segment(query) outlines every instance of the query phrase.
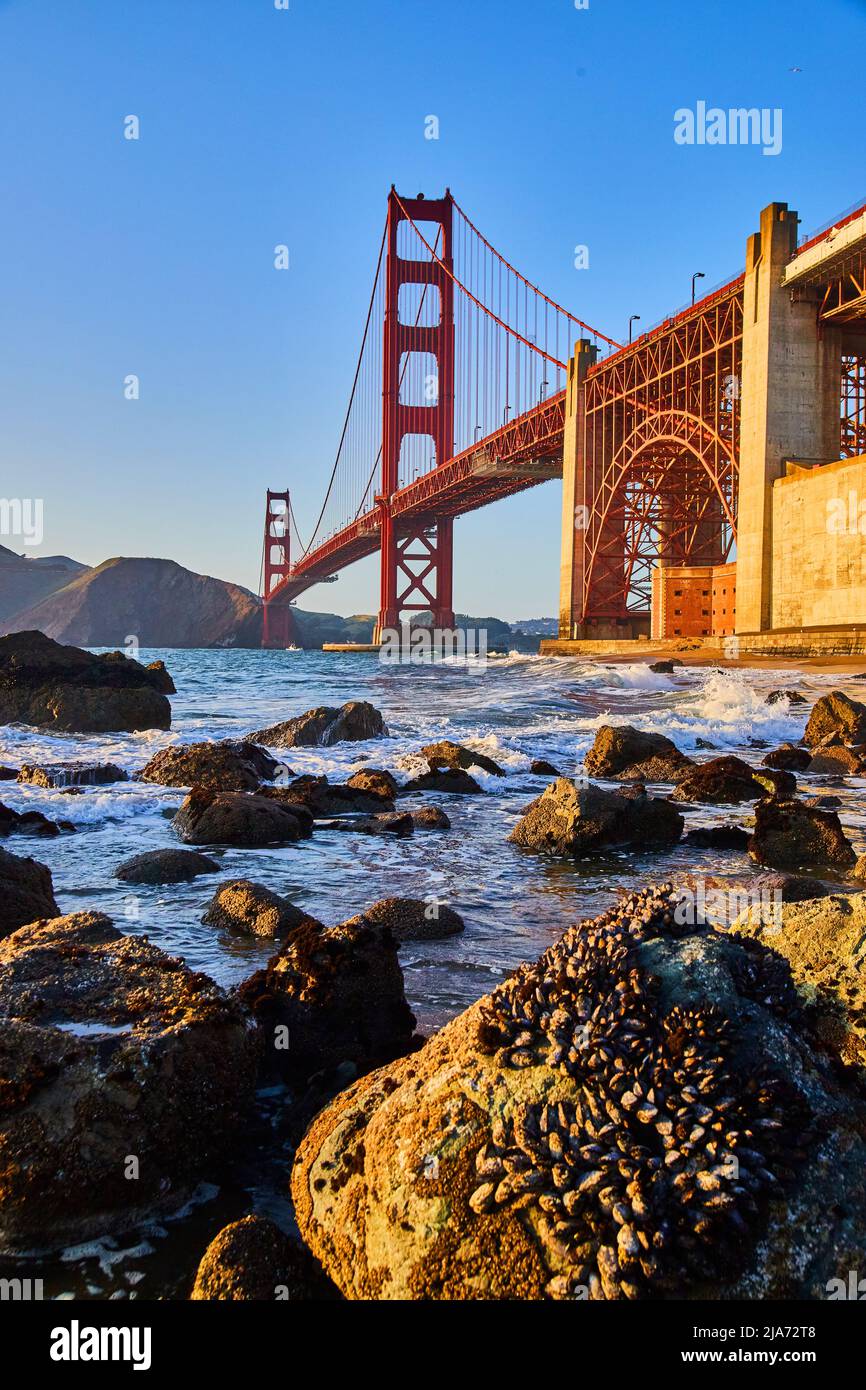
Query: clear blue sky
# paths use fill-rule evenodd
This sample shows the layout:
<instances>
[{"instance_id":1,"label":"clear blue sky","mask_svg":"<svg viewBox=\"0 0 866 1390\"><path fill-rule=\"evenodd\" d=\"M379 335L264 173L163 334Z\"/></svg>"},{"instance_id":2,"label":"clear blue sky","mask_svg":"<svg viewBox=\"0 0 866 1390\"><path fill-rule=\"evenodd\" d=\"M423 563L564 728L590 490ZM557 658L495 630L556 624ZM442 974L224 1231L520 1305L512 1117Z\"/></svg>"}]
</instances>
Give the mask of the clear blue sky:
<instances>
[{"instance_id":1,"label":"clear blue sky","mask_svg":"<svg viewBox=\"0 0 866 1390\"><path fill-rule=\"evenodd\" d=\"M777 198L796 206L808 231L866 197L857 65L866 41L865 0L697 0L593 0L580 12L571 0L291 0L288 12L255 0L0 0L0 108L3 196L0 230L0 496L45 498L44 555L61 551L93 564L115 554L167 556L198 570L257 587L265 488L290 484L302 531L313 521L333 456L355 362L389 186L434 197L448 185L488 237L529 276L572 310L618 338L635 311L647 326L688 298L692 271L705 270L708 287L738 270L761 206ZM555 613L557 607L560 485L555 482L457 522L454 598L464 612L515 617ZM754 147L682 147L673 142L674 111L703 100L712 105L783 108L784 151L770 158ZM302 606L352 612L377 606L376 565L371 559L302 599ZM291 271L273 270L275 244L290 245ZM124 400L123 380L132 372L141 378L140 400ZM132 113L141 119L140 141L123 139L123 120ZM590 270L573 268L577 243L590 247ZM439 142L423 138L429 114L440 119Z\"/></svg>"}]
</instances>

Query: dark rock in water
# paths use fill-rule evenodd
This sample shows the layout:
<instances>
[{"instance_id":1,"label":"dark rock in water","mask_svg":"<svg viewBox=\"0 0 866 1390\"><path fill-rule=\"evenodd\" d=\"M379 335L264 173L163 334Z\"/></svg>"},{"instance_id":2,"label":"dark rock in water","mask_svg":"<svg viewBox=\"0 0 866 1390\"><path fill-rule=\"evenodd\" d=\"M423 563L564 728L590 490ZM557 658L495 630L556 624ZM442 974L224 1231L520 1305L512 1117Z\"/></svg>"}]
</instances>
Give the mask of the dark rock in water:
<instances>
[{"instance_id":1,"label":"dark rock in water","mask_svg":"<svg viewBox=\"0 0 866 1390\"><path fill-rule=\"evenodd\" d=\"M856 856L842 829L836 812L816 809L796 801L767 801L757 803L755 812L756 824L749 848L752 858L765 866L786 869L810 868L836 870L847 870L855 864Z\"/></svg>"},{"instance_id":2,"label":"dark rock in water","mask_svg":"<svg viewBox=\"0 0 866 1390\"><path fill-rule=\"evenodd\" d=\"M792 795L796 789L796 781L790 773L777 770L764 771L756 769L735 756L726 755L692 767L679 780L672 794L672 800L680 802L693 802L715 804L734 804L744 801L753 801L768 795Z\"/></svg>"},{"instance_id":3,"label":"dark rock in water","mask_svg":"<svg viewBox=\"0 0 866 1390\"><path fill-rule=\"evenodd\" d=\"M766 754L762 761L762 766L772 769L799 772L805 771L811 760L811 753L805 748L796 746L790 743L784 743L778 748Z\"/></svg>"},{"instance_id":4,"label":"dark rock in water","mask_svg":"<svg viewBox=\"0 0 866 1390\"><path fill-rule=\"evenodd\" d=\"M20 1249L56 1249L130 1226L186 1198L237 1130L241 1109L252 1099L259 1041L242 1009L205 976L194 973L142 937L123 936L104 915L84 912L24 927L0 944L0 1151L4 1155L0 1245Z\"/></svg>"},{"instance_id":5,"label":"dark rock in water","mask_svg":"<svg viewBox=\"0 0 866 1390\"><path fill-rule=\"evenodd\" d=\"M689 830L684 837L684 842L694 845L699 848L713 849L747 850L750 838L749 832L742 827L731 825L710 827L700 827Z\"/></svg>"},{"instance_id":6,"label":"dark rock in water","mask_svg":"<svg viewBox=\"0 0 866 1390\"><path fill-rule=\"evenodd\" d=\"M365 1077L319 1112L301 1142L291 1178L301 1236L342 1292L351 1299L734 1299L825 1298L829 1279L848 1276L866 1243L866 1148L863 1100L808 1033L787 963L759 944L710 930L677 926L671 889L634 894L595 922L583 923L436 1034L420 1052Z\"/></svg>"},{"instance_id":7,"label":"dark rock in water","mask_svg":"<svg viewBox=\"0 0 866 1390\"><path fill-rule=\"evenodd\" d=\"M157 680L156 688L162 693L168 695L172 695L177 693L175 684L163 661L158 660L147 664L145 669L154 673Z\"/></svg>"},{"instance_id":8,"label":"dark rock in water","mask_svg":"<svg viewBox=\"0 0 866 1390\"><path fill-rule=\"evenodd\" d=\"M260 788L260 794L278 801L289 809L293 806L299 806L315 819L326 819L343 814L355 812L376 814L386 810L393 810L393 802L381 794L384 783L377 779L374 789L366 789L359 785L343 784L331 784L325 775L316 776L308 774L294 778L291 782L271 788Z\"/></svg>"},{"instance_id":9,"label":"dark rock in water","mask_svg":"<svg viewBox=\"0 0 866 1390\"><path fill-rule=\"evenodd\" d=\"M17 780L19 774L18 769L12 768L12 767L0 766L0 781L10 781Z\"/></svg>"},{"instance_id":10,"label":"dark rock in water","mask_svg":"<svg viewBox=\"0 0 866 1390\"><path fill-rule=\"evenodd\" d=\"M0 848L0 937L4 937L20 927L43 918L58 917L60 910L54 897L52 875L46 866L30 858L19 857Z\"/></svg>"},{"instance_id":11,"label":"dark rock in water","mask_svg":"<svg viewBox=\"0 0 866 1390\"><path fill-rule=\"evenodd\" d=\"M294 1082L349 1061L361 1072L405 1054L413 1045L415 1020L405 998L403 978L394 938L387 929L360 918L329 928L309 917L291 932L279 953L262 969L238 988L238 997L251 1009L264 1030L266 1068Z\"/></svg>"},{"instance_id":12,"label":"dark rock in water","mask_svg":"<svg viewBox=\"0 0 866 1390\"><path fill-rule=\"evenodd\" d=\"M757 876L754 881L754 887L758 894L772 895L783 903L798 902L826 897L833 890L831 886L818 879L806 876L777 872L768 872Z\"/></svg>"},{"instance_id":13,"label":"dark rock in water","mask_svg":"<svg viewBox=\"0 0 866 1390\"><path fill-rule=\"evenodd\" d=\"M290 902L287 898L277 895L264 886L242 879L222 883L217 889L202 919L203 924L215 926L236 935L274 937L285 936L307 918L307 914Z\"/></svg>"},{"instance_id":14,"label":"dark rock in water","mask_svg":"<svg viewBox=\"0 0 866 1390\"><path fill-rule=\"evenodd\" d=\"M772 930L759 920L742 920L733 927L734 933L751 937L771 948L788 962L795 982L811 1010L817 1014L816 1031L826 1047L838 1053L846 1064L866 1068L866 977L864 973L862 944L866 933L866 893L849 897L812 895L809 901L785 900L778 929ZM837 1199L833 1188L828 1190L828 1202Z\"/></svg>"},{"instance_id":15,"label":"dark rock in water","mask_svg":"<svg viewBox=\"0 0 866 1390\"><path fill-rule=\"evenodd\" d=\"M196 852L173 849L164 849L143 853L121 863L115 870L115 877L124 882L149 885L156 885L188 882L200 875L220 872L220 866L214 859Z\"/></svg>"},{"instance_id":16,"label":"dark rock in water","mask_svg":"<svg viewBox=\"0 0 866 1390\"><path fill-rule=\"evenodd\" d=\"M492 758L449 740L442 740L424 746L421 750L421 755L427 760L431 773L443 770L460 770L467 771L476 767L481 770L500 777L505 776L504 771Z\"/></svg>"},{"instance_id":17,"label":"dark rock in water","mask_svg":"<svg viewBox=\"0 0 866 1390\"><path fill-rule=\"evenodd\" d=\"M271 1220L255 1215L250 1215L225 1227L210 1243L199 1265L191 1298L195 1301L231 1300L236 1301L305 1301L335 1299L340 1296L307 1249L291 1240Z\"/></svg>"},{"instance_id":18,"label":"dark rock in water","mask_svg":"<svg viewBox=\"0 0 866 1390\"><path fill-rule=\"evenodd\" d=\"M674 658L654 662L649 664L649 670L654 673L659 674L672 674L676 668L680 667L684 664L681 660Z\"/></svg>"},{"instance_id":19,"label":"dark rock in water","mask_svg":"<svg viewBox=\"0 0 866 1390\"><path fill-rule=\"evenodd\" d=\"M449 769L443 771L426 773L412 779L401 789L403 794L424 791L444 792L459 795L483 794L483 789L473 777L463 770Z\"/></svg>"},{"instance_id":20,"label":"dark rock in water","mask_svg":"<svg viewBox=\"0 0 866 1390\"><path fill-rule=\"evenodd\" d=\"M392 803L399 790L398 782L391 773L385 770L365 768L351 776L345 785L354 791L361 791L377 797L384 802Z\"/></svg>"},{"instance_id":21,"label":"dark rock in water","mask_svg":"<svg viewBox=\"0 0 866 1390\"><path fill-rule=\"evenodd\" d=\"M448 816L440 807L433 805L410 809L409 813L412 817L416 830L450 830L451 822Z\"/></svg>"},{"instance_id":22,"label":"dark rock in water","mask_svg":"<svg viewBox=\"0 0 866 1390\"><path fill-rule=\"evenodd\" d=\"M24 764L18 774L18 782L49 788L71 789L86 786L104 785L128 780L128 774L121 768L113 764L62 763L52 765Z\"/></svg>"},{"instance_id":23,"label":"dark rock in water","mask_svg":"<svg viewBox=\"0 0 866 1390\"><path fill-rule=\"evenodd\" d=\"M307 824L292 809L264 796L239 792L217 792L210 789L194 786L174 818L173 827L185 843L200 845L230 845L253 848L274 844L295 842L309 834Z\"/></svg>"},{"instance_id":24,"label":"dark rock in water","mask_svg":"<svg viewBox=\"0 0 866 1390\"><path fill-rule=\"evenodd\" d=\"M808 773L841 776L849 775L860 776L866 771L866 762L856 751L843 745L836 745L822 748L814 754L808 766Z\"/></svg>"},{"instance_id":25,"label":"dark rock in water","mask_svg":"<svg viewBox=\"0 0 866 1390\"><path fill-rule=\"evenodd\" d=\"M272 747L330 746L342 741L358 741L386 736L388 732L381 713L366 701L351 701L340 707L318 707L292 719L249 735L253 741Z\"/></svg>"},{"instance_id":26,"label":"dark rock in water","mask_svg":"<svg viewBox=\"0 0 866 1390\"><path fill-rule=\"evenodd\" d=\"M390 812L374 814L335 821L328 828L346 832L351 832L375 835L392 835L402 838L413 835L415 827L414 818L410 813Z\"/></svg>"},{"instance_id":27,"label":"dark rock in water","mask_svg":"<svg viewBox=\"0 0 866 1390\"><path fill-rule=\"evenodd\" d=\"M843 691L834 691L818 699L811 712L804 735L804 742L812 749L829 734L836 733L844 743L858 743L866 740L866 705L852 700Z\"/></svg>"},{"instance_id":28,"label":"dark rock in water","mask_svg":"<svg viewBox=\"0 0 866 1390\"><path fill-rule=\"evenodd\" d=\"M807 798L803 804L825 810L835 810L842 806L843 802L839 796L827 794Z\"/></svg>"},{"instance_id":29,"label":"dark rock in water","mask_svg":"<svg viewBox=\"0 0 866 1390\"><path fill-rule=\"evenodd\" d=\"M585 771L589 776L615 780L674 781L681 771L691 765L691 760L679 751L671 740L662 735L641 732L629 726L605 726L597 731L593 745L584 759Z\"/></svg>"},{"instance_id":30,"label":"dark rock in water","mask_svg":"<svg viewBox=\"0 0 866 1390\"><path fill-rule=\"evenodd\" d=\"M679 840L684 824L683 818L667 800L649 798L643 790L611 792L592 786L580 787L563 778L550 785L529 807L509 838L512 842L530 849L561 857L578 857L609 847L633 845L653 849L672 846Z\"/></svg>"},{"instance_id":31,"label":"dark rock in water","mask_svg":"<svg viewBox=\"0 0 866 1390\"><path fill-rule=\"evenodd\" d=\"M530 768L531 775L557 778L562 774L556 767L546 760L542 759L532 761Z\"/></svg>"},{"instance_id":32,"label":"dark rock in water","mask_svg":"<svg viewBox=\"0 0 866 1390\"><path fill-rule=\"evenodd\" d=\"M190 787L197 785L223 791L255 791L262 780L269 780L276 776L281 766L265 749L250 742L226 740L214 743L206 742L168 747L155 754L138 775L138 779L172 787Z\"/></svg>"},{"instance_id":33,"label":"dark rock in water","mask_svg":"<svg viewBox=\"0 0 866 1390\"><path fill-rule=\"evenodd\" d=\"M772 691L767 696L765 702L768 705L773 705L785 700L790 705L802 705L807 703L806 698L796 690L786 688Z\"/></svg>"},{"instance_id":34,"label":"dark rock in water","mask_svg":"<svg viewBox=\"0 0 866 1390\"><path fill-rule=\"evenodd\" d=\"M717 745L702 737L698 736L695 741L695 745L697 749L707 751L718 751Z\"/></svg>"},{"instance_id":35,"label":"dark rock in water","mask_svg":"<svg viewBox=\"0 0 866 1390\"><path fill-rule=\"evenodd\" d=\"M462 933L466 926L460 914L437 900L422 900L407 898L387 898L376 902L355 920L363 920L388 928L397 941L436 940Z\"/></svg>"},{"instance_id":36,"label":"dark rock in water","mask_svg":"<svg viewBox=\"0 0 866 1390\"><path fill-rule=\"evenodd\" d=\"M0 802L0 838L5 838L12 834L20 834L48 838L57 837L63 831L72 832L75 828L69 821L54 822L38 811L27 811L20 813Z\"/></svg>"},{"instance_id":37,"label":"dark rock in water","mask_svg":"<svg viewBox=\"0 0 866 1390\"><path fill-rule=\"evenodd\" d=\"M33 630L0 637L0 723L20 722L60 732L105 732L170 728L172 706L160 690L160 676L119 652L98 656L72 646L64 646Z\"/></svg>"}]
</instances>

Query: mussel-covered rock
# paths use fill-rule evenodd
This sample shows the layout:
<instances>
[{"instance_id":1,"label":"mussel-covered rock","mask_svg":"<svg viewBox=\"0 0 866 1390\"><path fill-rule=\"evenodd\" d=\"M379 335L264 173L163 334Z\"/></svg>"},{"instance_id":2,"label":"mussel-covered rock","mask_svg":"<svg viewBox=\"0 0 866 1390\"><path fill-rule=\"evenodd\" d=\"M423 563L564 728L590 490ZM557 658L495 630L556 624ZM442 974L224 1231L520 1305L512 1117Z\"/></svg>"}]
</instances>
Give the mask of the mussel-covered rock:
<instances>
[{"instance_id":1,"label":"mussel-covered rock","mask_svg":"<svg viewBox=\"0 0 866 1390\"><path fill-rule=\"evenodd\" d=\"M607 779L648 781L653 782L674 781L680 773L691 765L691 760L679 751L671 740L662 735L640 731L628 726L604 726L598 728L593 745L585 757L584 768L589 776Z\"/></svg>"},{"instance_id":2,"label":"mussel-covered rock","mask_svg":"<svg viewBox=\"0 0 866 1390\"><path fill-rule=\"evenodd\" d=\"M866 705L851 699L843 692L838 690L821 697L813 707L804 734L804 742L812 749L829 734L837 734L843 743L861 743L866 741Z\"/></svg>"},{"instance_id":3,"label":"mussel-covered rock","mask_svg":"<svg viewBox=\"0 0 866 1390\"><path fill-rule=\"evenodd\" d=\"M61 645L37 631L25 631L0 638L0 724L18 722L43 727L54 732L99 732L169 729L171 721L171 704L162 690L163 677L119 652L99 656L75 647Z\"/></svg>"},{"instance_id":4,"label":"mussel-covered rock","mask_svg":"<svg viewBox=\"0 0 866 1390\"><path fill-rule=\"evenodd\" d=\"M243 936L283 937L307 918L306 914L284 897L273 892L266 887L244 879L236 879L221 884L217 889L202 919L203 923Z\"/></svg>"},{"instance_id":5,"label":"mussel-covered rock","mask_svg":"<svg viewBox=\"0 0 866 1390\"><path fill-rule=\"evenodd\" d=\"M767 800L758 803L755 810L755 827L749 846L750 855L760 864L779 869L811 869L845 871L851 868L856 860L855 852L843 831L837 814L831 810L822 810L797 801L781 801Z\"/></svg>"},{"instance_id":6,"label":"mussel-covered rock","mask_svg":"<svg viewBox=\"0 0 866 1390\"><path fill-rule=\"evenodd\" d=\"M680 840L684 819L669 801L649 797L642 788L611 792L592 785L581 786L561 777L532 802L509 837L512 842L533 850L559 857L579 857L607 847L633 845L652 849L669 847Z\"/></svg>"},{"instance_id":7,"label":"mussel-covered rock","mask_svg":"<svg viewBox=\"0 0 866 1390\"><path fill-rule=\"evenodd\" d=\"M0 937L4 937L18 928L41 918L53 918L58 916L60 911L55 900L51 872L46 866L31 858L19 857L0 848Z\"/></svg>"},{"instance_id":8,"label":"mussel-covered rock","mask_svg":"<svg viewBox=\"0 0 866 1390\"><path fill-rule=\"evenodd\" d=\"M277 1301L306 1301L337 1298L337 1292L307 1249L289 1238L271 1220L255 1215L249 1215L225 1227L211 1241L199 1265L193 1290L190 1296L192 1300Z\"/></svg>"},{"instance_id":9,"label":"mussel-covered rock","mask_svg":"<svg viewBox=\"0 0 866 1390\"><path fill-rule=\"evenodd\" d=\"M380 711L366 701L350 701L340 707L318 707L298 716L250 735L253 741L277 748L312 746L329 746L346 741L360 741L387 736L388 731Z\"/></svg>"},{"instance_id":10,"label":"mussel-covered rock","mask_svg":"<svg viewBox=\"0 0 866 1390\"><path fill-rule=\"evenodd\" d=\"M127 1226L184 1198L207 1174L207 1164L222 1152L253 1092L258 1046L256 1031L242 1009L205 976L194 973L142 937L123 936L102 914L84 912L23 927L0 943L0 1246L25 1249L58 1248Z\"/></svg>"},{"instance_id":11,"label":"mussel-covered rock","mask_svg":"<svg viewBox=\"0 0 866 1390\"><path fill-rule=\"evenodd\" d=\"M302 1081L314 1074L349 1062L359 1073L406 1053L412 1045L415 1021L405 997L403 977L397 955L397 943L388 928L360 917L330 928L308 917L289 934L279 953L237 989L240 999L251 1009L264 1030L266 1069L291 1081Z\"/></svg>"},{"instance_id":12,"label":"mussel-covered rock","mask_svg":"<svg viewBox=\"0 0 866 1390\"><path fill-rule=\"evenodd\" d=\"M866 1239L866 1146L863 1103L809 1033L786 962L760 944L678 922L678 899L669 887L633 895L601 918L573 928L551 948L441 1030L420 1052L357 1081L316 1116L300 1145L291 1179L300 1233L341 1291L351 1299L467 1299L822 1298L828 1281L856 1267Z\"/></svg>"},{"instance_id":13,"label":"mussel-covered rock","mask_svg":"<svg viewBox=\"0 0 866 1390\"><path fill-rule=\"evenodd\" d=\"M269 780L276 776L280 765L265 749L251 742L227 740L220 742L203 742L185 745L177 744L161 750L154 755L138 775L141 780L172 787L190 787L196 785L222 791L255 791L262 780Z\"/></svg>"},{"instance_id":14,"label":"mussel-covered rock","mask_svg":"<svg viewBox=\"0 0 866 1390\"><path fill-rule=\"evenodd\" d=\"M293 843L310 834L308 816L296 814L293 808L266 796L240 792L220 792L194 785L172 821L173 827L184 842L196 845L230 845L253 848L274 844Z\"/></svg>"}]
</instances>

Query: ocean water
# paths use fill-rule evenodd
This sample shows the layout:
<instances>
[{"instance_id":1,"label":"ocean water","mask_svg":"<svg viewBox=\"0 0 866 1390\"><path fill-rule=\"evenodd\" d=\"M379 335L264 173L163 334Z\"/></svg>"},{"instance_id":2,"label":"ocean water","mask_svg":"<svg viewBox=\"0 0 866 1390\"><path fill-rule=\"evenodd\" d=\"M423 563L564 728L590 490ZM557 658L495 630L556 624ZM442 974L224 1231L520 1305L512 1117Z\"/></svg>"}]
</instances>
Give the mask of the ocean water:
<instances>
[{"instance_id":1,"label":"ocean water","mask_svg":"<svg viewBox=\"0 0 866 1390\"><path fill-rule=\"evenodd\" d=\"M0 727L0 762L115 761L132 775L166 744L243 736L321 704L366 698L383 711L390 737L363 743L281 752L297 773L323 773L336 782L364 767L388 768L402 783L413 774L402 762L432 739L449 738L481 750L503 766L505 778L477 773L485 795L468 797L426 794L411 803L439 802L451 817L452 829L400 840L317 828L312 839L278 849L217 851L224 877L246 877L267 885L327 924L340 922L385 896L433 897L462 913L467 927L461 936L400 948L407 993L423 1033L430 1033L493 987L522 961L534 959L573 922L603 912L620 891L694 870L706 875L745 871L750 861L741 853L698 850L685 844L664 855L619 851L580 863L550 862L508 843L508 835L527 804L549 780L530 775L531 759L546 758L565 775L575 775L599 725L613 721L668 735L685 753L713 757L696 749L699 738L757 764L766 748L801 737L809 708L765 701L770 690L793 686L811 701L834 687L862 696L863 684L836 675L750 669L678 668L672 676L653 674L644 663L607 665L572 659L515 655L469 669L457 662L428 666L382 666L374 655L295 652L145 650L142 661L164 660L177 685L171 731L109 736L47 736L19 726ZM180 805L184 792L133 780L72 795L10 783L0 783L0 801L18 810L31 809L75 823L78 833L51 840L13 838L7 846L50 865L61 910L99 909L130 933L142 933L229 988L261 966L274 949L265 942L231 938L200 921L218 879L207 875L187 885L133 888L114 879L115 866L133 854L178 844L165 811ZM219 1226L253 1206L291 1224L285 1196L289 1156L264 1146L229 1185L209 1185L172 1221L34 1265L31 1273L45 1277L45 1296L138 1297L185 1296L198 1257ZM858 853L866 849L865 780L799 777L802 795L831 790L842 799L841 820ZM750 806L687 809L685 827L730 823L750 825ZM261 1099L262 1129L278 1129L279 1094Z\"/></svg>"}]
</instances>

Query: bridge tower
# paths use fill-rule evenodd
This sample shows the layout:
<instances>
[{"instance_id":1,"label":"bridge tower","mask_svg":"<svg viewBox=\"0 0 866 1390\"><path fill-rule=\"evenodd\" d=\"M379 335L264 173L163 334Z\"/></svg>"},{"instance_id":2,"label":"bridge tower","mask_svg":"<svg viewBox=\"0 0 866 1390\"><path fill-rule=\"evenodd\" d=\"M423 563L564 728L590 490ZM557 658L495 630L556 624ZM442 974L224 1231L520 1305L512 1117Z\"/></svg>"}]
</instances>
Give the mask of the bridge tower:
<instances>
[{"instance_id":1,"label":"bridge tower","mask_svg":"<svg viewBox=\"0 0 866 1390\"><path fill-rule=\"evenodd\" d=\"M454 283L450 273L453 269L453 200L448 190L443 199L399 198L392 186L388 207L384 342L381 488L376 497L381 523L381 582L380 605L374 640L381 641L384 631L398 629L402 613L432 611L434 628L451 629L455 626L453 607L453 516L437 515L428 524L398 523L392 515L392 499L400 485L400 462L404 441L412 435L432 438L437 468L449 459L454 451L455 369ZM414 259L401 253L399 230L408 217L414 222L439 224L436 258ZM400 399L409 354L425 354L437 364L424 403ZM401 314L401 288L410 286L434 288L438 297L438 320L425 326L404 310L413 298L405 294Z\"/></svg>"},{"instance_id":2,"label":"bridge tower","mask_svg":"<svg viewBox=\"0 0 866 1390\"><path fill-rule=\"evenodd\" d=\"M289 492L275 492L268 490L267 498L264 541L263 590L263 624L262 647L284 649L293 644L296 630L290 603L286 597L272 597L275 589L288 577L290 570L290 528L291 506Z\"/></svg>"}]
</instances>

